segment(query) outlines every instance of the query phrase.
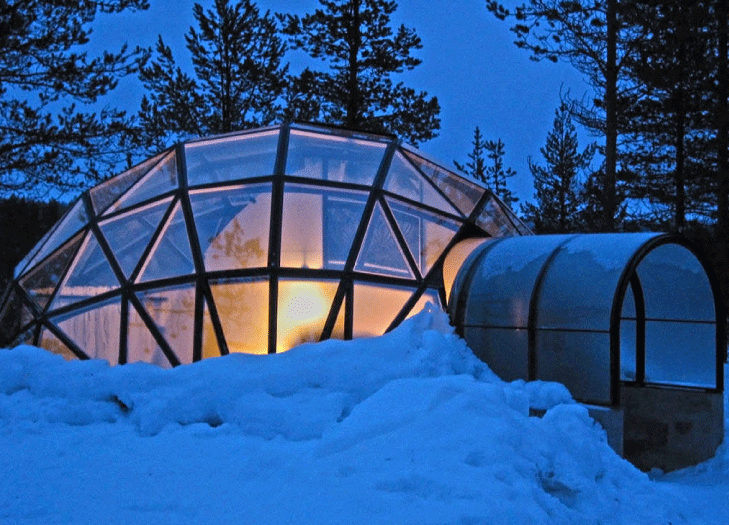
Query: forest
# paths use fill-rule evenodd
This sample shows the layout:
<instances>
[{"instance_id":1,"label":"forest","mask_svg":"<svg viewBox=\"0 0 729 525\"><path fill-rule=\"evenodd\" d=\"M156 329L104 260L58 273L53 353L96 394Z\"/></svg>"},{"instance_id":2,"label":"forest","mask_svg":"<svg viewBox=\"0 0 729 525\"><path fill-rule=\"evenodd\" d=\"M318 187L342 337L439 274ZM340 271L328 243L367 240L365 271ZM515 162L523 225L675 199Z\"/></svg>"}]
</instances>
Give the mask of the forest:
<instances>
[{"instance_id":1,"label":"forest","mask_svg":"<svg viewBox=\"0 0 729 525\"><path fill-rule=\"evenodd\" d=\"M149 9L149 0L68 0L50 3L39 0L0 0L0 234L4 247L0 256L0 295L12 276L12 268L63 212L64 203L82 191L180 141L197 136L223 133L292 120L321 123L390 134L416 146L437 136L440 124L438 97L406 84L401 77L421 64L416 52L424 45L414 29L392 23L396 0L318 0L318 6L305 16L261 11L254 0L218 0L193 6L194 23L184 35L188 57L175 56L169 43L160 36L153 48L129 45L94 57L84 50L97 17ZM543 147L528 158L534 189L533 198L518 202L508 184L515 171L504 164L504 141L484 137L476 126L471 148L454 167L487 185L539 233L635 231L678 231L701 245L712 261L729 298L729 120L728 9L725 0L533 0L506 3L484 0L481 9L509 26L515 45L534 61L566 62L579 72L592 90L589 96L576 97L564 91ZM145 94L135 112L107 106L99 108L97 102L129 77L143 85ZM289 59L292 52L308 55L311 65L293 74ZM578 144L578 130L587 130L595 142Z\"/></svg>"}]
</instances>

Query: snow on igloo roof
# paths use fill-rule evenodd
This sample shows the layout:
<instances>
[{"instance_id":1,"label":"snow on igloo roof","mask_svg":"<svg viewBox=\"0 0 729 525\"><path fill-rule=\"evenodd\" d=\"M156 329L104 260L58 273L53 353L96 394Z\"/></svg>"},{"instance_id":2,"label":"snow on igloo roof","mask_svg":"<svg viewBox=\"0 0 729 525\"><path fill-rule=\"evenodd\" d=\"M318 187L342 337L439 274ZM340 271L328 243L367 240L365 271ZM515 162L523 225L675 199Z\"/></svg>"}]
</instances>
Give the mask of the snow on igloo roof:
<instances>
[{"instance_id":1,"label":"snow on igloo roof","mask_svg":"<svg viewBox=\"0 0 729 525\"><path fill-rule=\"evenodd\" d=\"M141 360L169 366L236 351L252 353L281 352L303 341L379 335L419 309L427 300L441 305L445 298L440 270L446 250L459 239L470 236L496 236L530 234L514 214L487 190L391 137L309 125L285 125L184 142L85 192L54 227L16 268L16 278L0 312L0 324L17 315L9 341L37 344L71 357L102 357L115 364Z\"/></svg>"}]
</instances>

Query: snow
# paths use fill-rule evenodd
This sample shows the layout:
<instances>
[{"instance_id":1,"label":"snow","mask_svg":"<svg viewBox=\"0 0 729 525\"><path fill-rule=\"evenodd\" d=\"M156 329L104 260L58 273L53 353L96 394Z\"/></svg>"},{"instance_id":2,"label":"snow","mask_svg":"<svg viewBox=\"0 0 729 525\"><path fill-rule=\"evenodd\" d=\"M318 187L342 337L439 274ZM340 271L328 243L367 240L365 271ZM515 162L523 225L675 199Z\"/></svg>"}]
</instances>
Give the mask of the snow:
<instances>
[{"instance_id":1,"label":"snow","mask_svg":"<svg viewBox=\"0 0 729 525\"><path fill-rule=\"evenodd\" d=\"M502 382L452 333L444 313L428 308L383 337L344 342L334 341L303 345L288 352L270 356L232 355L166 370L142 363L113 367L100 360L67 362L60 357L29 346L0 352L0 524L118 524L141 523L206 524L252 523L285 524L586 524L726 524L729 520L729 456L724 448L708 463L667 475L641 473L609 449L604 433L559 383ZM530 408L546 410L544 417L529 417Z\"/></svg>"}]
</instances>

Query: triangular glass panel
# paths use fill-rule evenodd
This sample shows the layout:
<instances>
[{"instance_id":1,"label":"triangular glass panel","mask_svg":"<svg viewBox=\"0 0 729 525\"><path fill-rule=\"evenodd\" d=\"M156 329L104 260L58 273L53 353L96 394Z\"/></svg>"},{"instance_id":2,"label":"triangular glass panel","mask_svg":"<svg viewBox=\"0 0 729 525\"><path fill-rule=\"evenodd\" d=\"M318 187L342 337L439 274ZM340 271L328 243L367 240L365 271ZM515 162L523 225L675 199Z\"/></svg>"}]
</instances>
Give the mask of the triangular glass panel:
<instances>
[{"instance_id":1,"label":"triangular glass panel","mask_svg":"<svg viewBox=\"0 0 729 525\"><path fill-rule=\"evenodd\" d=\"M155 232L159 226L163 217L171 201L171 197L162 201L115 217L99 224L100 228L113 252L115 257L126 277L130 277Z\"/></svg>"},{"instance_id":2,"label":"triangular glass panel","mask_svg":"<svg viewBox=\"0 0 729 525\"><path fill-rule=\"evenodd\" d=\"M457 216L463 215L452 205L446 200L399 151L394 156L384 185L384 189L395 194L432 207Z\"/></svg>"},{"instance_id":3,"label":"triangular glass panel","mask_svg":"<svg viewBox=\"0 0 729 525\"><path fill-rule=\"evenodd\" d=\"M73 207L64 217L42 247L33 258L27 268L32 268L57 248L73 234L85 226L89 221L83 199L78 199Z\"/></svg>"},{"instance_id":4,"label":"triangular glass panel","mask_svg":"<svg viewBox=\"0 0 729 525\"><path fill-rule=\"evenodd\" d=\"M351 198L343 194L340 198L337 194L333 193L324 197L324 232L323 243L324 267L342 269L348 257L355 234L362 218L365 206L365 201ZM352 197L357 197L353 193Z\"/></svg>"},{"instance_id":5,"label":"triangular glass panel","mask_svg":"<svg viewBox=\"0 0 729 525\"><path fill-rule=\"evenodd\" d=\"M190 197L193 214L206 270L212 271L242 268L267 267L268 258L268 247L270 223L271 195L271 184L221 190L192 192Z\"/></svg>"},{"instance_id":6,"label":"triangular glass panel","mask_svg":"<svg viewBox=\"0 0 729 525\"><path fill-rule=\"evenodd\" d=\"M57 285L60 281L66 268L68 263L82 239L82 235L80 234L73 239L20 280L20 284L34 301L41 309L45 308Z\"/></svg>"},{"instance_id":7,"label":"triangular glass panel","mask_svg":"<svg viewBox=\"0 0 729 525\"><path fill-rule=\"evenodd\" d=\"M42 331L39 343L39 346L51 352L62 356L67 360L73 360L78 359L78 356L52 332L45 327Z\"/></svg>"},{"instance_id":8,"label":"triangular glass panel","mask_svg":"<svg viewBox=\"0 0 729 525\"><path fill-rule=\"evenodd\" d=\"M95 304L81 311L51 319L75 344L91 358L106 359L111 365L118 364L121 322L121 304L120 297L112 299Z\"/></svg>"},{"instance_id":9,"label":"triangular glass panel","mask_svg":"<svg viewBox=\"0 0 729 525\"><path fill-rule=\"evenodd\" d=\"M426 275L461 226L461 222L419 210L386 197L386 202L393 212L395 219L416 262L422 276Z\"/></svg>"},{"instance_id":10,"label":"triangular glass panel","mask_svg":"<svg viewBox=\"0 0 729 525\"><path fill-rule=\"evenodd\" d=\"M189 274L195 271L183 210L178 202L174 210L162 231L143 266L138 280L142 282Z\"/></svg>"},{"instance_id":11,"label":"triangular glass panel","mask_svg":"<svg viewBox=\"0 0 729 525\"><path fill-rule=\"evenodd\" d=\"M148 172L154 165L158 163L165 153L161 153L98 185L90 190L90 195L96 215L100 215L104 210Z\"/></svg>"},{"instance_id":12,"label":"triangular glass panel","mask_svg":"<svg viewBox=\"0 0 729 525\"><path fill-rule=\"evenodd\" d=\"M202 358L217 357L221 355L221 353L212 321L207 301L204 302L203 321L202 344L202 350L201 354Z\"/></svg>"},{"instance_id":13,"label":"triangular glass panel","mask_svg":"<svg viewBox=\"0 0 729 525\"><path fill-rule=\"evenodd\" d=\"M21 345L35 345L35 337L38 327L35 323L21 332L13 339L9 346L11 348Z\"/></svg>"},{"instance_id":14,"label":"triangular glass panel","mask_svg":"<svg viewBox=\"0 0 729 525\"><path fill-rule=\"evenodd\" d=\"M421 256L422 276L427 275L430 270L440 256L445 252L446 248L457 232L460 226L459 224L443 218L427 217L424 221L424 241L422 245Z\"/></svg>"},{"instance_id":15,"label":"triangular glass panel","mask_svg":"<svg viewBox=\"0 0 729 525\"><path fill-rule=\"evenodd\" d=\"M139 292L137 295L157 327L181 363L187 364L192 362L195 309L195 284L185 284L177 286Z\"/></svg>"},{"instance_id":16,"label":"triangular glass panel","mask_svg":"<svg viewBox=\"0 0 729 525\"><path fill-rule=\"evenodd\" d=\"M422 270L420 258L422 247L422 221L419 215L408 213L405 211L394 209L392 211L398 226L414 259L419 270Z\"/></svg>"},{"instance_id":17,"label":"triangular glass panel","mask_svg":"<svg viewBox=\"0 0 729 525\"><path fill-rule=\"evenodd\" d=\"M175 149L164 155L163 159L147 173L125 194L112 205L109 210L110 212L130 207L153 197L160 196L177 188L177 166Z\"/></svg>"},{"instance_id":18,"label":"triangular glass panel","mask_svg":"<svg viewBox=\"0 0 729 525\"><path fill-rule=\"evenodd\" d=\"M364 337L378 336L383 334L414 292L409 288L385 286L377 284L361 283L356 282L354 286L353 305L353 337L357 338Z\"/></svg>"},{"instance_id":19,"label":"triangular glass panel","mask_svg":"<svg viewBox=\"0 0 729 525\"><path fill-rule=\"evenodd\" d=\"M76 256L68 271L65 279L54 299L50 309L52 310L111 291L119 287L119 283L98 241L93 233L89 233Z\"/></svg>"},{"instance_id":20,"label":"triangular glass panel","mask_svg":"<svg viewBox=\"0 0 729 525\"><path fill-rule=\"evenodd\" d=\"M415 277L411 269L379 203L375 206L354 270L365 272L413 279Z\"/></svg>"},{"instance_id":21,"label":"triangular glass panel","mask_svg":"<svg viewBox=\"0 0 729 525\"><path fill-rule=\"evenodd\" d=\"M139 361L154 364L163 368L171 368L171 364L140 315L134 306L130 306L129 310L128 325L127 354L127 363L131 363Z\"/></svg>"},{"instance_id":22,"label":"triangular glass panel","mask_svg":"<svg viewBox=\"0 0 729 525\"><path fill-rule=\"evenodd\" d=\"M466 217L470 214L476 206L480 198L486 190L475 183L446 170L436 164L410 152L405 149L405 153L411 161L415 163L420 169L456 206Z\"/></svg>"}]
</instances>

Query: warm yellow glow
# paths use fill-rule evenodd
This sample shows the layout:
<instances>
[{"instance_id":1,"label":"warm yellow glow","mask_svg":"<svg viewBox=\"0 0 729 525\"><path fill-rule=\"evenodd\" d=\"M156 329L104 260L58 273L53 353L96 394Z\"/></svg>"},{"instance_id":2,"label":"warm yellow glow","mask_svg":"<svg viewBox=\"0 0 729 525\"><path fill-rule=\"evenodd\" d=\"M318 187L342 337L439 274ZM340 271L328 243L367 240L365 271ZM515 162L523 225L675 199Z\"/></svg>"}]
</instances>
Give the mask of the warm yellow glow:
<instances>
[{"instance_id":1,"label":"warm yellow glow","mask_svg":"<svg viewBox=\"0 0 729 525\"><path fill-rule=\"evenodd\" d=\"M266 354L268 346L268 299L269 289L267 280L224 280L211 283L211 288L227 345L229 351L254 354Z\"/></svg>"},{"instance_id":2,"label":"warm yellow glow","mask_svg":"<svg viewBox=\"0 0 729 525\"><path fill-rule=\"evenodd\" d=\"M444 261L443 268L443 278L447 300L450 301L450 295L453 284L462 265L465 260L476 248L490 239L476 238L474 239L467 239L456 244L449 252Z\"/></svg>"},{"instance_id":3,"label":"warm yellow glow","mask_svg":"<svg viewBox=\"0 0 729 525\"><path fill-rule=\"evenodd\" d=\"M320 337L330 309L338 284L334 282L294 281L281 280L279 284L279 298L277 324L277 352L282 352L305 342L318 341Z\"/></svg>"}]
</instances>

